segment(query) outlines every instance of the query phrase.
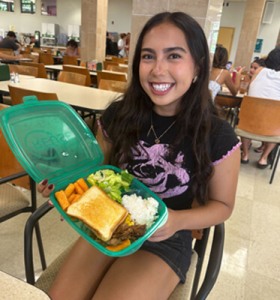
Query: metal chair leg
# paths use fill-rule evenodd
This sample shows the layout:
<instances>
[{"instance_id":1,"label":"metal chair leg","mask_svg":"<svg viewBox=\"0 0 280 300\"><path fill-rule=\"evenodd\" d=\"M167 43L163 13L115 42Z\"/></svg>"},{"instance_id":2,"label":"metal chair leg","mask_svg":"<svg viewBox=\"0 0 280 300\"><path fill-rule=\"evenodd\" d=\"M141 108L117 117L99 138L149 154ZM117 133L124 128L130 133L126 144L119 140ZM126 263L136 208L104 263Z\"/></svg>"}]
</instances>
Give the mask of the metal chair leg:
<instances>
[{"instance_id":1,"label":"metal chair leg","mask_svg":"<svg viewBox=\"0 0 280 300\"><path fill-rule=\"evenodd\" d=\"M276 159L274 161L274 165L272 173L270 180L270 182L268 183L272 184L274 177L275 173L278 163L280 155L279 144L277 146L276 154L275 152L275 157ZM277 153L278 151L278 155Z\"/></svg>"},{"instance_id":2,"label":"metal chair leg","mask_svg":"<svg viewBox=\"0 0 280 300\"><path fill-rule=\"evenodd\" d=\"M40 230L39 225L39 223L36 223L35 225L35 229L37 241L40 257L42 266L42 270L45 270L46 268L46 263L44 251L43 246Z\"/></svg>"}]
</instances>

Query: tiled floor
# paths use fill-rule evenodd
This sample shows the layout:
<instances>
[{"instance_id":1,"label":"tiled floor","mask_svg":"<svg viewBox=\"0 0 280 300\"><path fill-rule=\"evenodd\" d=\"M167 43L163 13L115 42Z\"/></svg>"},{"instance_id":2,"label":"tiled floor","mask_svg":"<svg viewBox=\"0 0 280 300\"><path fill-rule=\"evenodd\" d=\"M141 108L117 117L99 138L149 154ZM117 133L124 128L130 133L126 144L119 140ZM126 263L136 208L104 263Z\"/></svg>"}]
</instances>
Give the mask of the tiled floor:
<instances>
[{"instance_id":1,"label":"tiled floor","mask_svg":"<svg viewBox=\"0 0 280 300\"><path fill-rule=\"evenodd\" d=\"M217 282L208 298L210 300L276 300L280 299L280 200L280 166L276 173L273 184L269 184L271 169L260 170L255 167L259 154L254 153L253 149L258 146L258 142L254 142L250 154L250 163L246 165L241 165L235 209L231 218L226 223L226 230L224 254L222 266ZM22 215L0 224L0 269L19 278L25 279L23 256L23 230L28 215ZM61 222L58 212L54 209L42 219L40 223L46 257L48 264L78 236L66 222ZM39 275L41 271L36 243L34 249L36 274ZM45 200L38 199L39 205Z\"/></svg>"}]
</instances>

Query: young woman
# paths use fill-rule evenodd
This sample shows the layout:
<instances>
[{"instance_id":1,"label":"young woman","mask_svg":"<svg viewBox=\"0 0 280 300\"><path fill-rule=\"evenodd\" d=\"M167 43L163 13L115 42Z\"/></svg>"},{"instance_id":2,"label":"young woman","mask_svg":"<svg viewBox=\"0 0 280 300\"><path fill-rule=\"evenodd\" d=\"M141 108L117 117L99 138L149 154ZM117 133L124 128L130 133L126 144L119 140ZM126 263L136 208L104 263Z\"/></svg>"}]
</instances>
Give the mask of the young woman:
<instances>
[{"instance_id":1,"label":"young woman","mask_svg":"<svg viewBox=\"0 0 280 300\"><path fill-rule=\"evenodd\" d=\"M126 43L127 35L125 33L121 33L120 36L120 38L118 42L118 48L119 52L118 57L122 58L125 57L126 57Z\"/></svg>"},{"instance_id":2,"label":"young woman","mask_svg":"<svg viewBox=\"0 0 280 300\"><path fill-rule=\"evenodd\" d=\"M217 47L214 55L213 64L210 74L209 88L212 92L212 96L213 102L215 98L222 85L225 84L233 95L235 96L237 94L240 87L240 82L241 74L243 70L245 67L241 68L239 67L236 72L235 82L233 83L230 72L226 69L226 65L228 61L228 52L226 48L222 47Z\"/></svg>"},{"instance_id":3,"label":"young woman","mask_svg":"<svg viewBox=\"0 0 280 300\"><path fill-rule=\"evenodd\" d=\"M81 238L77 242L63 265L49 294L52 299L115 299L160 300L167 299L178 283L185 281L192 254L191 229L204 228L223 222L231 215L234 205L240 159L239 142L229 124L217 117L208 89L209 71L209 56L207 42L203 31L197 22L189 16L180 12L171 13L167 12L156 15L147 22L139 36L134 57L131 83L120 101L112 103L103 114L97 134L97 140L104 154L105 163L128 169L130 173L145 184L161 197L168 207L168 219L137 252L129 256L118 258L107 257ZM47 198L54 187L45 181L39 185L39 190Z\"/></svg>"},{"instance_id":4,"label":"young woman","mask_svg":"<svg viewBox=\"0 0 280 300\"><path fill-rule=\"evenodd\" d=\"M82 57L81 56L80 46L79 48L78 43L74 40L69 40L67 44L67 49L65 50L65 54L70 56L74 56L78 58Z\"/></svg>"},{"instance_id":5,"label":"young woman","mask_svg":"<svg viewBox=\"0 0 280 300\"><path fill-rule=\"evenodd\" d=\"M276 48L270 52L264 62L266 67L259 67L255 72L252 78L248 94L249 96L272 99L280 100L280 48ZM268 160L269 155L275 146L276 144L272 143L264 142L260 148L255 149L261 150L256 152L263 152L259 160L257 165L259 169L264 169L272 162ZM249 148L251 143L251 139L245 138L241 138L243 151L241 163L246 164L249 162Z\"/></svg>"}]
</instances>

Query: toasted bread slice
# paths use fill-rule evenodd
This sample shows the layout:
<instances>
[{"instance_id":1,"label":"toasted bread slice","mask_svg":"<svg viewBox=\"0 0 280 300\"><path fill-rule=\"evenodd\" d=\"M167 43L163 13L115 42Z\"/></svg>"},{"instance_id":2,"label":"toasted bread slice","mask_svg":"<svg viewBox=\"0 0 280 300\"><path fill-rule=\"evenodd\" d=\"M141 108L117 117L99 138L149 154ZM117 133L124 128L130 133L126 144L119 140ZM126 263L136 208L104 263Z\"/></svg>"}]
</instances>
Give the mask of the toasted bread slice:
<instances>
[{"instance_id":1,"label":"toasted bread slice","mask_svg":"<svg viewBox=\"0 0 280 300\"><path fill-rule=\"evenodd\" d=\"M83 194L79 201L69 206L67 214L78 219L82 221L95 233L97 237L106 242L110 239L112 235L115 230L126 218L128 213L126 209L121 205L110 198L103 190L96 186L93 186Z\"/></svg>"}]
</instances>

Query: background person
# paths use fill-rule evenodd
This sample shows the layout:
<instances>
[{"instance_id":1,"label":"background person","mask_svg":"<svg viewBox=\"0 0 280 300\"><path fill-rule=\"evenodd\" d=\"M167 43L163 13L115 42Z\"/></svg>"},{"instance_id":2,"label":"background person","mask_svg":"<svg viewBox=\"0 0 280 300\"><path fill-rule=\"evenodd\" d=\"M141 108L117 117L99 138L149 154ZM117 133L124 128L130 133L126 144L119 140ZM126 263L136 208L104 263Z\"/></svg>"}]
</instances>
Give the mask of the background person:
<instances>
[{"instance_id":1,"label":"background person","mask_svg":"<svg viewBox=\"0 0 280 300\"><path fill-rule=\"evenodd\" d=\"M119 51L118 56L121 58L126 57L126 47L125 49L126 43L126 35L125 33L121 33L120 36L120 38L118 42L118 49Z\"/></svg>"},{"instance_id":2,"label":"background person","mask_svg":"<svg viewBox=\"0 0 280 300\"><path fill-rule=\"evenodd\" d=\"M255 97L272 99L276 100L280 100L280 48L276 48L270 52L265 60L265 67L259 67L255 72L252 78L249 89L248 94L250 96ZM268 157L271 152L276 144L272 143L264 143L263 152L257 166L261 169L265 169L272 161L268 161ZM241 137L243 153L242 154L241 163L246 164L249 162L249 148L252 140L247 138Z\"/></svg>"},{"instance_id":3,"label":"background person","mask_svg":"<svg viewBox=\"0 0 280 300\"><path fill-rule=\"evenodd\" d=\"M131 82L119 101L115 101L109 106L101 117L97 134L97 140L104 154L104 163L125 168L134 176L155 192L168 206L168 221L147 240L139 250L128 256L117 258L106 256L80 237L63 265L49 294L53 300L73 299L103 299L126 300L131 299L144 300L167 299L178 283L185 281L192 254L192 246L191 229L208 227L222 222L228 218L233 210L240 160L239 142L230 125L218 117L208 91L209 73L209 55L207 41L200 25L191 17L183 13L173 13L165 12L152 17L143 28L139 36L133 61ZM45 181L39 184L39 191L47 198L54 187ZM193 207L195 197L197 201Z\"/></svg>"},{"instance_id":4,"label":"background person","mask_svg":"<svg viewBox=\"0 0 280 300\"><path fill-rule=\"evenodd\" d=\"M228 62L228 52L226 48L222 47L217 47L214 55L213 64L210 74L209 88L212 92L212 98L214 102L214 100L218 92L221 88L222 85L225 84L234 97L238 93L240 86L240 82L241 74L243 70L245 67L240 67L238 68L236 74L235 81L233 84L230 71L226 69L226 66Z\"/></svg>"},{"instance_id":5,"label":"background person","mask_svg":"<svg viewBox=\"0 0 280 300\"><path fill-rule=\"evenodd\" d=\"M80 47L79 47L77 42L74 40L72 39L68 41L67 46L67 47L64 54L69 56L73 56L79 58L81 57L81 52Z\"/></svg>"},{"instance_id":6,"label":"background person","mask_svg":"<svg viewBox=\"0 0 280 300\"><path fill-rule=\"evenodd\" d=\"M16 36L14 32L13 31L9 31L7 34L7 38L6 36L0 43L0 48L10 49L15 51L19 51L21 50L21 46L20 44L15 42L16 38Z\"/></svg>"}]
</instances>

